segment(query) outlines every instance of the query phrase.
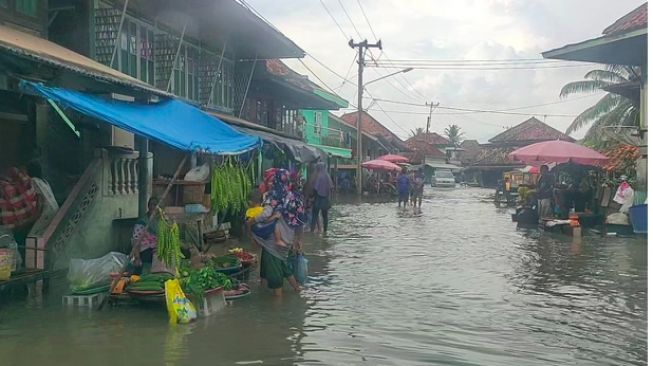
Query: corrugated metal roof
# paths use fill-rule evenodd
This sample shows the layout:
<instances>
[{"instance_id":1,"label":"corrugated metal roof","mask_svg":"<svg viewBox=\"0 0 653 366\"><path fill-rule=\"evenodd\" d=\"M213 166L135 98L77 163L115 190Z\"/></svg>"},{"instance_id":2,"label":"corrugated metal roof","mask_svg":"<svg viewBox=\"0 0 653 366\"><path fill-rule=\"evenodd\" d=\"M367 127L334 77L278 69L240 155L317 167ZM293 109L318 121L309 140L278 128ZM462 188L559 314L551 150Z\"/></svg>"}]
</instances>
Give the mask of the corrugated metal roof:
<instances>
[{"instance_id":1,"label":"corrugated metal roof","mask_svg":"<svg viewBox=\"0 0 653 366\"><path fill-rule=\"evenodd\" d=\"M113 69L82 55L48 40L4 26L0 25L0 52L8 52L22 57L65 69L75 73L105 81L143 90L155 94L165 96L172 96L172 95L137 79Z\"/></svg>"}]
</instances>

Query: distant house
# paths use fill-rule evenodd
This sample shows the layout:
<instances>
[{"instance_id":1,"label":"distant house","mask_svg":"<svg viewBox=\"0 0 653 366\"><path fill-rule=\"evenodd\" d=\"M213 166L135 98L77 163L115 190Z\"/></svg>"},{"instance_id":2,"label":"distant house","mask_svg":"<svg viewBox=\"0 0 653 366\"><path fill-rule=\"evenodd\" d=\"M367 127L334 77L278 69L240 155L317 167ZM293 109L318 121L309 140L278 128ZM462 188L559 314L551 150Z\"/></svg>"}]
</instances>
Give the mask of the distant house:
<instances>
[{"instance_id":1,"label":"distant house","mask_svg":"<svg viewBox=\"0 0 653 366\"><path fill-rule=\"evenodd\" d=\"M465 150L462 155L462 161L465 168L465 174L468 181L474 180L485 187L494 187L497 181L502 178L503 173L525 165L508 159L508 154L518 148L539 142L555 140L563 140L571 142L576 142L573 138L532 116L527 120L491 138L488 144L479 144L474 140L465 140L461 146Z\"/></svg>"},{"instance_id":2,"label":"distant house","mask_svg":"<svg viewBox=\"0 0 653 366\"><path fill-rule=\"evenodd\" d=\"M474 162L476 157L479 153L481 149L481 146L477 140L465 140L460 144L463 151L460 158L462 165L466 165L470 164Z\"/></svg>"},{"instance_id":3,"label":"distant house","mask_svg":"<svg viewBox=\"0 0 653 366\"><path fill-rule=\"evenodd\" d=\"M408 152L408 148L404 142L404 141L369 114L366 112L362 112L362 130L367 133L377 138L381 143L383 145L389 148L391 153ZM357 118L357 112L352 112L341 115L340 119L353 126L356 126ZM372 158L378 156L378 152L372 151L364 151L364 156L368 156Z\"/></svg>"},{"instance_id":4,"label":"distant house","mask_svg":"<svg viewBox=\"0 0 653 366\"><path fill-rule=\"evenodd\" d=\"M411 153L407 154L411 162L419 164L423 163L427 160L439 160L446 161L447 156L446 153L446 147L449 146L449 140L442 136L436 133L422 133L411 137L405 141L405 143Z\"/></svg>"}]
</instances>

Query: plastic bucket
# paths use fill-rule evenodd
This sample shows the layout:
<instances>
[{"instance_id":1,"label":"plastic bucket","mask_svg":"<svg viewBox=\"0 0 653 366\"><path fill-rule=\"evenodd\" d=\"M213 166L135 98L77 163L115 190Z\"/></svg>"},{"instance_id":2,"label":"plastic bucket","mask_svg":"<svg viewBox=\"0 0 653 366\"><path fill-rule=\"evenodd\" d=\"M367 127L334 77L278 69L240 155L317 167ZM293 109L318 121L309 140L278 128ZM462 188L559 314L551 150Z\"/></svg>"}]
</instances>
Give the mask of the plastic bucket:
<instances>
[{"instance_id":1,"label":"plastic bucket","mask_svg":"<svg viewBox=\"0 0 653 366\"><path fill-rule=\"evenodd\" d=\"M8 280L11 276L12 269L13 265L13 250L5 248L1 248L0 251L0 281Z\"/></svg>"},{"instance_id":2,"label":"plastic bucket","mask_svg":"<svg viewBox=\"0 0 653 366\"><path fill-rule=\"evenodd\" d=\"M647 204L643 204L637 205L631 207L629 212L630 214L630 218L634 233L643 234L647 234Z\"/></svg>"}]
</instances>

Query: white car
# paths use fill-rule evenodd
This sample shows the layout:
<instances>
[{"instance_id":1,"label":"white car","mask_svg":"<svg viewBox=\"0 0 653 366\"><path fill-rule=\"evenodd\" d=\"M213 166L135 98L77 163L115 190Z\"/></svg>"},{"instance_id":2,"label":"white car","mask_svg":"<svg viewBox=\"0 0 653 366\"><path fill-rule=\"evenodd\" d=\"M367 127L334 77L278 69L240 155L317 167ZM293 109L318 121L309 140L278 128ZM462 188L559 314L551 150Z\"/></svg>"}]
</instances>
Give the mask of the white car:
<instances>
[{"instance_id":1,"label":"white car","mask_svg":"<svg viewBox=\"0 0 653 366\"><path fill-rule=\"evenodd\" d=\"M447 170L437 170L432 178L431 185L432 187L455 188L455 178L451 171Z\"/></svg>"}]
</instances>

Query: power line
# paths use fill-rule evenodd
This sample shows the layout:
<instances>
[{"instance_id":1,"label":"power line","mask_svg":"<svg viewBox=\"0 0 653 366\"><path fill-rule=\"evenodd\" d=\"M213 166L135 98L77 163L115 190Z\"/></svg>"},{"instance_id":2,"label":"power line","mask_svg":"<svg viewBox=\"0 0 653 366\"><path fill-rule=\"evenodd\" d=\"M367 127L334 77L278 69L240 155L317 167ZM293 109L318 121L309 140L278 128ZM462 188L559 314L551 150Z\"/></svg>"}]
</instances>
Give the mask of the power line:
<instances>
[{"instance_id":1,"label":"power line","mask_svg":"<svg viewBox=\"0 0 653 366\"><path fill-rule=\"evenodd\" d=\"M352 26L360 39L362 39L364 38L361 34L350 16L348 12L344 6L341 0L338 0L338 2L349 21Z\"/></svg>"},{"instance_id":2,"label":"power line","mask_svg":"<svg viewBox=\"0 0 653 366\"><path fill-rule=\"evenodd\" d=\"M357 56L355 54L344 78L347 79L349 78L349 75L356 61ZM341 81L343 82L337 87L334 89L339 89L343 87L346 83L345 81Z\"/></svg>"},{"instance_id":3,"label":"power line","mask_svg":"<svg viewBox=\"0 0 653 366\"><path fill-rule=\"evenodd\" d=\"M473 111L464 113L450 112L433 112L433 115L443 115L464 116L468 116L472 114L485 113L499 113L499 111ZM575 117L575 115L552 114L544 113L509 113L511 114L529 116L536 116L559 117ZM392 113L411 115L424 115L428 116L430 112L419 111L397 110L386 110L387 112ZM365 110L376 111L380 111L380 109L369 108ZM342 110L352 110L356 108L342 108ZM437 108L450 109L445 107L439 107ZM464 110L469 111L468 108ZM376 105L380 105L377 102Z\"/></svg>"},{"instance_id":4,"label":"power line","mask_svg":"<svg viewBox=\"0 0 653 366\"><path fill-rule=\"evenodd\" d=\"M479 113L495 113L499 114L522 115L532 115L555 117L576 117L576 115L568 114L537 113L537 112L526 113L518 112L512 112L508 110L492 110L471 108L451 107L443 106L441 105L437 107L439 109L470 112ZM424 105L414 103L398 101L388 100L389 99L376 98L376 101L384 102L394 104L413 106L424 107ZM398 113L407 112L410 114L428 114L428 112L395 111ZM443 114L441 113L435 113L438 114Z\"/></svg>"},{"instance_id":5,"label":"power line","mask_svg":"<svg viewBox=\"0 0 653 366\"><path fill-rule=\"evenodd\" d=\"M391 65L383 65L380 63L376 65L369 67L374 67L387 69L410 68L422 70L479 70L493 71L504 70L531 70L554 69L589 67L588 65L582 64L556 65L546 66L548 65L538 66L534 65L514 66L507 65L504 67L496 67L492 65L484 66L467 66L463 65L457 66L419 66L406 64L406 65L393 64Z\"/></svg>"},{"instance_id":6,"label":"power line","mask_svg":"<svg viewBox=\"0 0 653 366\"><path fill-rule=\"evenodd\" d=\"M321 3L323 7L331 18L344 37L344 38L348 40L351 37L348 37L346 33L337 21L326 5L323 0L320 0L320 4Z\"/></svg>"},{"instance_id":7,"label":"power line","mask_svg":"<svg viewBox=\"0 0 653 366\"><path fill-rule=\"evenodd\" d=\"M572 102L583 99L594 97L603 92L596 92L591 94L583 96L550 102L518 107L503 108L501 109L495 109L495 111L499 111L503 112L523 109L527 109L537 107L553 105L562 104ZM389 100L378 100L383 101L390 103L421 107L425 107L424 105L415 103L399 101ZM448 113L436 113L437 114L465 114L476 113L474 112Z\"/></svg>"},{"instance_id":8,"label":"power line","mask_svg":"<svg viewBox=\"0 0 653 366\"><path fill-rule=\"evenodd\" d=\"M369 20L363 7L360 0L357 0L358 5L363 15L364 19L365 19L370 30L373 36L375 41L378 39Z\"/></svg>"},{"instance_id":9,"label":"power line","mask_svg":"<svg viewBox=\"0 0 653 366\"><path fill-rule=\"evenodd\" d=\"M327 84L314 72L306 64L302 59L298 59L303 66L308 71L319 81L330 91L335 95L337 95L337 93Z\"/></svg>"},{"instance_id":10,"label":"power line","mask_svg":"<svg viewBox=\"0 0 653 366\"><path fill-rule=\"evenodd\" d=\"M409 98L413 98L413 96L409 95L404 91L400 88L395 85L388 79L384 79L384 83L385 82L399 92L405 96ZM375 68L371 69L380 77L384 76ZM373 57L372 56L373 61L375 62L377 61L373 59ZM371 55L371 50L370 53Z\"/></svg>"},{"instance_id":11,"label":"power line","mask_svg":"<svg viewBox=\"0 0 653 366\"><path fill-rule=\"evenodd\" d=\"M542 63L540 62L553 63L567 62L569 61L557 60L553 59L531 58L516 58L512 59L388 59L388 62L405 63L430 64L438 64L445 63L443 64L456 63L501 63L499 64L508 63Z\"/></svg>"}]
</instances>

